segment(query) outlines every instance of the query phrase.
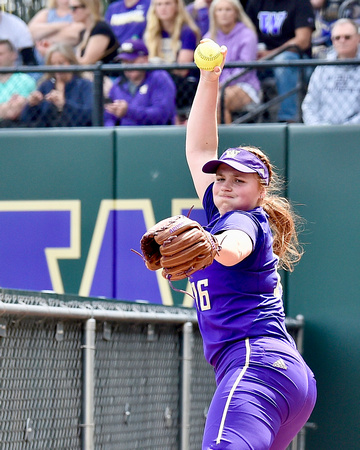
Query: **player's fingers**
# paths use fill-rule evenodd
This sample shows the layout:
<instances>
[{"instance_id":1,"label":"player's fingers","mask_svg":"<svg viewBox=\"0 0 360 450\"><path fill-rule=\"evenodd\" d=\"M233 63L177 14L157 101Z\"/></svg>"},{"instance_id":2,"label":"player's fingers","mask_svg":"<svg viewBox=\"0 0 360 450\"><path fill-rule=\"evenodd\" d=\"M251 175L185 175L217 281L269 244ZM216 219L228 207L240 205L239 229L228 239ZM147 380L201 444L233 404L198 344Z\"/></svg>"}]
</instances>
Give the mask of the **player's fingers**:
<instances>
[{"instance_id":1,"label":"player's fingers","mask_svg":"<svg viewBox=\"0 0 360 450\"><path fill-rule=\"evenodd\" d=\"M221 69L223 69L225 62L227 54L227 47L224 45L223 44L220 48L220 50L223 56L223 60L221 66L220 64Z\"/></svg>"},{"instance_id":2,"label":"player's fingers","mask_svg":"<svg viewBox=\"0 0 360 450\"><path fill-rule=\"evenodd\" d=\"M215 68L213 70L218 77L220 77L221 74L224 67L226 57L227 53L227 47L224 45L223 44L220 48L221 54L222 52L223 57L222 64L221 62L220 66L215 66Z\"/></svg>"},{"instance_id":3,"label":"player's fingers","mask_svg":"<svg viewBox=\"0 0 360 450\"><path fill-rule=\"evenodd\" d=\"M227 51L227 46L223 45L221 45L220 47L220 51L224 54L222 55L225 55Z\"/></svg>"}]
</instances>

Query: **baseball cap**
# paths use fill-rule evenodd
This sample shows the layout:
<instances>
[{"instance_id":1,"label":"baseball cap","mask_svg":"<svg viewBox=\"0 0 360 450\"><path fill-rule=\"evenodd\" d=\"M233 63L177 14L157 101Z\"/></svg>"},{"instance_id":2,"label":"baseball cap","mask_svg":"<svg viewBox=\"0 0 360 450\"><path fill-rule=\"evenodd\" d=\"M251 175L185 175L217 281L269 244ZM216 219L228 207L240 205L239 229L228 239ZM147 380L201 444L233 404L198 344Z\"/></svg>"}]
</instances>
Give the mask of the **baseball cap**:
<instances>
[{"instance_id":1,"label":"baseball cap","mask_svg":"<svg viewBox=\"0 0 360 450\"><path fill-rule=\"evenodd\" d=\"M244 149L238 148L229 148L221 155L219 159L209 161L203 166L202 171L205 173L215 173L220 164L224 163L237 170L244 173L257 173L265 181L267 186L269 183L269 173L268 169L264 163L253 153Z\"/></svg>"},{"instance_id":2,"label":"baseball cap","mask_svg":"<svg viewBox=\"0 0 360 450\"><path fill-rule=\"evenodd\" d=\"M118 50L118 54L115 59L118 60L133 60L140 56L148 56L148 50L145 44L142 40L138 39L130 39L123 42L121 46Z\"/></svg>"}]
</instances>

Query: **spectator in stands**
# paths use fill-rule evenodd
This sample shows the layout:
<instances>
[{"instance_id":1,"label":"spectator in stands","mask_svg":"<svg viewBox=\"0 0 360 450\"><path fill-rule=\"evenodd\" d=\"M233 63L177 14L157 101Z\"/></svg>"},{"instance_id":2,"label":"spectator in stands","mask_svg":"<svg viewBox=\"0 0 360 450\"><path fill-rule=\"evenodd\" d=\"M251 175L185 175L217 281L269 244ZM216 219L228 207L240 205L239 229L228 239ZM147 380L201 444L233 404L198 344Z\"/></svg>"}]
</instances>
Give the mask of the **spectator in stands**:
<instances>
[{"instance_id":1,"label":"spectator in stands","mask_svg":"<svg viewBox=\"0 0 360 450\"><path fill-rule=\"evenodd\" d=\"M228 48L227 55L227 62L254 61L256 60L258 42L255 27L245 12L241 4L238 0L213 0L210 9L210 28L209 32L205 34L205 38L211 38L220 45L224 45ZM233 81L225 88L224 109L224 119L227 124L232 123L232 113L240 111L247 105L260 103L260 83L257 77L255 70L251 70ZM220 78L220 86L231 77L241 73L245 69L239 68L224 69ZM220 107L217 112L220 113Z\"/></svg>"},{"instance_id":2,"label":"spectator in stands","mask_svg":"<svg viewBox=\"0 0 360 450\"><path fill-rule=\"evenodd\" d=\"M48 0L48 7L40 10L35 15L29 22L29 28L36 45L36 53L37 59L40 64L44 64L45 53L50 46L55 43L62 43L74 46L79 42L79 37L80 33L84 28L84 24L73 22L73 17L69 5L69 0Z\"/></svg>"},{"instance_id":3,"label":"spectator in stands","mask_svg":"<svg viewBox=\"0 0 360 450\"><path fill-rule=\"evenodd\" d=\"M152 0L147 17L147 24L144 36L145 42L149 51L149 59L153 62L180 63L178 64L192 63L194 59L194 51L200 39L200 32L194 21L186 10L183 0ZM196 90L199 74L198 70L182 70L174 70L171 74L176 85L177 93L176 103L179 113L190 108ZM178 119L178 123L183 123L185 119Z\"/></svg>"},{"instance_id":4,"label":"spectator in stands","mask_svg":"<svg viewBox=\"0 0 360 450\"><path fill-rule=\"evenodd\" d=\"M303 119L304 123L308 125L325 124L360 124L360 65L335 65L333 66L317 66L310 79L308 90L302 105ZM357 24L350 19L340 19L333 25L332 32L333 52L329 52L328 59L332 60L336 59L341 60L352 58L360 58L359 44L360 38Z\"/></svg>"},{"instance_id":5,"label":"spectator in stands","mask_svg":"<svg viewBox=\"0 0 360 450\"><path fill-rule=\"evenodd\" d=\"M196 24L200 30L201 38L208 32L209 28L209 10L212 0L195 0L188 4L186 8L189 13Z\"/></svg>"},{"instance_id":6,"label":"spectator in stands","mask_svg":"<svg viewBox=\"0 0 360 450\"><path fill-rule=\"evenodd\" d=\"M76 53L77 58L80 64L86 65L90 64L94 64L99 61L105 64L112 62L117 55L117 51L119 46L118 42L112 29L109 24L102 19L101 10L101 5L99 0L70 0L70 8L72 12L74 21L78 23L82 23L86 28L80 34L80 41L77 46Z\"/></svg>"},{"instance_id":7,"label":"spectator in stands","mask_svg":"<svg viewBox=\"0 0 360 450\"><path fill-rule=\"evenodd\" d=\"M355 20L360 26L360 0L310 0L315 12L315 30L312 37L312 54L314 58L318 58L325 59L329 50L332 46L331 33L331 29L336 20L343 18L349 18Z\"/></svg>"},{"instance_id":8,"label":"spectator in stands","mask_svg":"<svg viewBox=\"0 0 360 450\"><path fill-rule=\"evenodd\" d=\"M170 63L174 62L183 63L193 62L194 51L200 38L200 31L186 10L183 0L152 0L147 19L147 24L145 32L145 41L149 51L149 57L159 59L165 62ZM181 71L186 75L188 71Z\"/></svg>"},{"instance_id":9,"label":"spectator in stands","mask_svg":"<svg viewBox=\"0 0 360 450\"><path fill-rule=\"evenodd\" d=\"M170 75L166 71L158 70L151 71L137 70L126 70L115 82L109 93L109 97L110 103L105 104L104 126L127 125L160 125L173 124L176 112L175 104L176 90L174 83ZM148 64L148 52L147 48L142 40L128 40L122 44L118 57L121 62L125 64Z\"/></svg>"},{"instance_id":10,"label":"spectator in stands","mask_svg":"<svg viewBox=\"0 0 360 450\"><path fill-rule=\"evenodd\" d=\"M322 59L326 58L327 52L332 45L331 36L331 26L338 18L339 6L342 1L316 0L310 0L315 14L315 29L312 35L312 57Z\"/></svg>"},{"instance_id":11,"label":"spectator in stands","mask_svg":"<svg viewBox=\"0 0 360 450\"><path fill-rule=\"evenodd\" d=\"M13 127L19 124L18 120L23 109L29 96L36 88L35 80L29 75L21 73L4 73L0 75L0 127ZM13 44L8 39L2 39L0 42L0 67L3 68L15 67L18 54Z\"/></svg>"},{"instance_id":12,"label":"spectator in stands","mask_svg":"<svg viewBox=\"0 0 360 450\"><path fill-rule=\"evenodd\" d=\"M258 52L258 58L270 57L276 52L282 51L282 53L272 59L276 61L298 60L302 57L311 57L311 38L314 27L314 12L309 0L278 0L274 2L273 0L248 0L246 10L250 18L255 25L258 33L259 42L267 48ZM277 67L273 71L279 96L284 94L295 88L297 83L299 70L295 67ZM278 114L278 120L282 122L294 122L299 121L297 99L297 95L294 94L281 102L280 108ZM285 50L288 45L296 46L298 50L294 49Z\"/></svg>"},{"instance_id":13,"label":"spectator in stands","mask_svg":"<svg viewBox=\"0 0 360 450\"><path fill-rule=\"evenodd\" d=\"M32 127L71 127L90 126L91 122L93 102L92 87L92 82L87 79L81 77L78 73L67 72L47 73L38 88L38 89L29 96L28 103L24 109L21 118L24 125ZM79 65L72 47L66 44L57 43L50 47L46 55L46 64L56 66Z\"/></svg>"},{"instance_id":14,"label":"spectator in stands","mask_svg":"<svg viewBox=\"0 0 360 450\"><path fill-rule=\"evenodd\" d=\"M18 53L18 64L27 66L36 65L37 63L34 53L34 43L27 24L23 20L16 16L0 10L0 40L9 40L17 51Z\"/></svg>"},{"instance_id":15,"label":"spectator in stands","mask_svg":"<svg viewBox=\"0 0 360 450\"><path fill-rule=\"evenodd\" d=\"M360 0L344 0L340 2L338 18L349 18L353 20L359 25L360 25Z\"/></svg>"},{"instance_id":16,"label":"spectator in stands","mask_svg":"<svg viewBox=\"0 0 360 450\"><path fill-rule=\"evenodd\" d=\"M150 5L150 0L117 0L110 4L107 9L105 15L105 20L109 23L112 28L119 43L120 44L130 39L142 39L145 30L147 13Z\"/></svg>"}]
</instances>

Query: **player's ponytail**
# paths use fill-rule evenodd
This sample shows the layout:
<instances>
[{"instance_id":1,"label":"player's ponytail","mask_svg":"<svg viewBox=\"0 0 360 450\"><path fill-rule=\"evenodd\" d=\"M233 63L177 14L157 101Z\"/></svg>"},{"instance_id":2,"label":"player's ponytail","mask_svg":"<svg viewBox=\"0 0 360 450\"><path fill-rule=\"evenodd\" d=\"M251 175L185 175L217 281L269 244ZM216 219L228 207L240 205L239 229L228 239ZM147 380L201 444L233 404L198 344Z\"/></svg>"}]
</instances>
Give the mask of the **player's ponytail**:
<instances>
[{"instance_id":1,"label":"player's ponytail","mask_svg":"<svg viewBox=\"0 0 360 450\"><path fill-rule=\"evenodd\" d=\"M275 172L273 167L268 158L262 151L255 147L245 147L241 147L253 153L262 160L269 170L269 184L266 190L266 195L263 200L262 207L269 216L269 221L273 234L274 241L273 246L274 252L279 258L280 267L291 272L294 268L294 264L300 260L303 254L303 250L298 240L298 228L302 220L294 211L289 201L280 194L282 186L282 182Z\"/></svg>"}]
</instances>

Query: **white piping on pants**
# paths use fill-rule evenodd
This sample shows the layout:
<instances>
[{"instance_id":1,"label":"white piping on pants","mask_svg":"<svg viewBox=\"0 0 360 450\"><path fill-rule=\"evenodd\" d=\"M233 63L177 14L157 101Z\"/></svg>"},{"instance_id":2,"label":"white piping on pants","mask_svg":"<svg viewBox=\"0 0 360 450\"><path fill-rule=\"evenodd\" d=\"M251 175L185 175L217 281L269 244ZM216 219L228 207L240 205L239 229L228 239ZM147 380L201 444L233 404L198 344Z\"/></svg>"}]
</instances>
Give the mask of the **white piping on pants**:
<instances>
[{"instance_id":1,"label":"white piping on pants","mask_svg":"<svg viewBox=\"0 0 360 450\"><path fill-rule=\"evenodd\" d=\"M234 392L240 382L246 371L249 366L250 360L250 347L249 338L245 338L246 350L246 357L245 364L232 387L227 400L223 413L218 435L216 440L216 444L220 443L224 427L226 417L231 400Z\"/></svg>"}]
</instances>

